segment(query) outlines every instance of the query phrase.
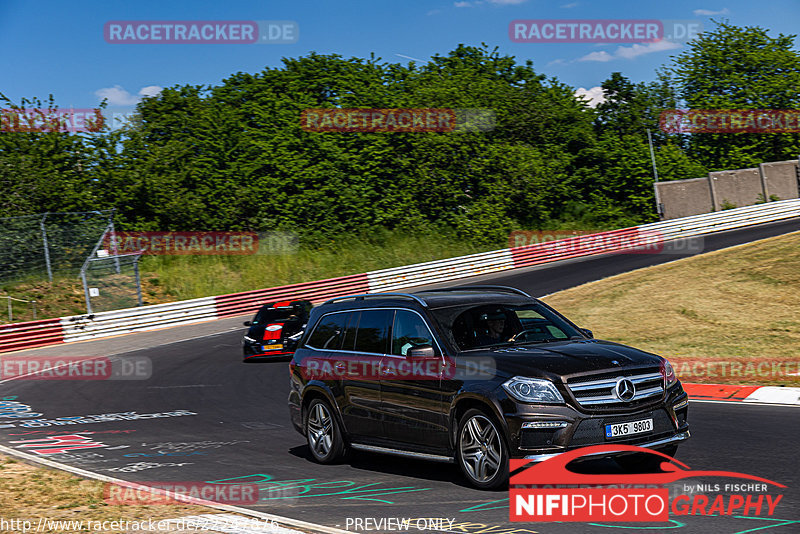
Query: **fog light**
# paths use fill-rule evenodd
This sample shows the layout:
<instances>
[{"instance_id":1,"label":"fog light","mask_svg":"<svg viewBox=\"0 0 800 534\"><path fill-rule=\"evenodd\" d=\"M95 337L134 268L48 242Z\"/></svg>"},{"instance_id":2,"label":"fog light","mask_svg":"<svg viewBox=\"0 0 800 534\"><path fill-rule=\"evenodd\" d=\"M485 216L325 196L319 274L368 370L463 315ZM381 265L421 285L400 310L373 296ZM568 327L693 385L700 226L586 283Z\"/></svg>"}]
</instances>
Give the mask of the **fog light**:
<instances>
[{"instance_id":1,"label":"fog light","mask_svg":"<svg viewBox=\"0 0 800 534\"><path fill-rule=\"evenodd\" d=\"M546 422L538 421L536 422L526 422L522 424L522 429L554 429L567 427L569 423L564 421L552 421Z\"/></svg>"},{"instance_id":2,"label":"fog light","mask_svg":"<svg viewBox=\"0 0 800 534\"><path fill-rule=\"evenodd\" d=\"M678 403L673 406L673 410L675 410L676 411L685 407L688 405L688 399L686 399Z\"/></svg>"}]
</instances>

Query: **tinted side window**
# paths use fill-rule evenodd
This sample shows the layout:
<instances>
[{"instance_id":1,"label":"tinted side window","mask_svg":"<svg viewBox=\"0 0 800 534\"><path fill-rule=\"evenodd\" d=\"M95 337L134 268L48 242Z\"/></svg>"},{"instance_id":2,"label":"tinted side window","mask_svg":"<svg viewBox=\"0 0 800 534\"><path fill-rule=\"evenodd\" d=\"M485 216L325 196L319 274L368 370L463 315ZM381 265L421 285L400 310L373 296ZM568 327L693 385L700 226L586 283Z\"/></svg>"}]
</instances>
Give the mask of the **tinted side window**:
<instances>
[{"instance_id":1,"label":"tinted side window","mask_svg":"<svg viewBox=\"0 0 800 534\"><path fill-rule=\"evenodd\" d=\"M397 310L395 317L394 326L392 336L392 354L397 355L406 355L408 350L416 346L425 345L433 345L433 338L431 333L421 317L412 312L401 310Z\"/></svg>"},{"instance_id":2,"label":"tinted side window","mask_svg":"<svg viewBox=\"0 0 800 534\"><path fill-rule=\"evenodd\" d=\"M366 310L361 312L361 315L356 333L355 350L360 352L364 352L382 354L386 353L388 349L388 335L394 312L393 310Z\"/></svg>"},{"instance_id":3,"label":"tinted side window","mask_svg":"<svg viewBox=\"0 0 800 534\"><path fill-rule=\"evenodd\" d=\"M351 312L347 314L349 316L344 336L344 340L342 346L342 350L353 351L355 345L356 333L360 317L362 312Z\"/></svg>"},{"instance_id":4,"label":"tinted side window","mask_svg":"<svg viewBox=\"0 0 800 534\"><path fill-rule=\"evenodd\" d=\"M349 313L333 313L322 318L319 322L306 344L317 349L339 349L347 321L348 317L354 314Z\"/></svg>"}]
</instances>

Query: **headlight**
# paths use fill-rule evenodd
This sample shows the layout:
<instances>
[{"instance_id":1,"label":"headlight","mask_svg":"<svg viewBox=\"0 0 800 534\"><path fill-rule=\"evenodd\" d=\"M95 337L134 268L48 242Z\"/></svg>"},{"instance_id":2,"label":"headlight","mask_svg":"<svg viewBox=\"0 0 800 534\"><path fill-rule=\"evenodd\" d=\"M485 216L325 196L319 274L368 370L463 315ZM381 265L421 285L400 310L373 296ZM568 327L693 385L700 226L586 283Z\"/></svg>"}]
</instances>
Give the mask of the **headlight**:
<instances>
[{"instance_id":1,"label":"headlight","mask_svg":"<svg viewBox=\"0 0 800 534\"><path fill-rule=\"evenodd\" d=\"M564 403L563 397L560 394L553 383L549 380L520 377L513 377L501 385L514 399L522 402L537 403Z\"/></svg>"},{"instance_id":2,"label":"headlight","mask_svg":"<svg viewBox=\"0 0 800 534\"><path fill-rule=\"evenodd\" d=\"M675 384L678 380L675 371L670 362L665 359L662 368L662 375L664 376L666 383L666 387L668 388Z\"/></svg>"}]
</instances>

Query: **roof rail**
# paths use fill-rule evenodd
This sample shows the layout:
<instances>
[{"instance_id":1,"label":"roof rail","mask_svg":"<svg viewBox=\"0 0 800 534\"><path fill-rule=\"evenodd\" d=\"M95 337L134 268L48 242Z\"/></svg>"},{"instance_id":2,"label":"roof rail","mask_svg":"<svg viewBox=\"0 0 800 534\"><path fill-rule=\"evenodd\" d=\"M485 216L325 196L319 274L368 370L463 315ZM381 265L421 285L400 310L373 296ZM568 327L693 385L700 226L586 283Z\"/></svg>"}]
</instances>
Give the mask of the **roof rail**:
<instances>
[{"instance_id":1,"label":"roof rail","mask_svg":"<svg viewBox=\"0 0 800 534\"><path fill-rule=\"evenodd\" d=\"M428 306L426 302L421 298L415 295L404 293L374 293L370 294L359 294L336 297L328 300L323 303L324 305L348 299L363 300L367 298L384 298L388 297L401 298L406 298L414 300L424 307Z\"/></svg>"},{"instance_id":2,"label":"roof rail","mask_svg":"<svg viewBox=\"0 0 800 534\"><path fill-rule=\"evenodd\" d=\"M445 288L431 289L424 290L419 292L441 292L458 291L471 290L480 291L491 290L509 292L518 294L533 299L535 298L520 289L508 286L496 285L472 285L468 286L453 286Z\"/></svg>"}]
</instances>

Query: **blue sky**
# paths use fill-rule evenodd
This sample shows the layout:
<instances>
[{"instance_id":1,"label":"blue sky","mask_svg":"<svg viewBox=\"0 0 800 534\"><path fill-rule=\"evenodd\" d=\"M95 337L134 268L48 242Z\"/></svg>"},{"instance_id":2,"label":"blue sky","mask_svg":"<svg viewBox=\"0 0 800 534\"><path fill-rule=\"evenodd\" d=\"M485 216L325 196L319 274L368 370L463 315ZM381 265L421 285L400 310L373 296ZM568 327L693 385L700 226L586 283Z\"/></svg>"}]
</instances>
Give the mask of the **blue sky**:
<instances>
[{"instance_id":1,"label":"blue sky","mask_svg":"<svg viewBox=\"0 0 800 534\"><path fill-rule=\"evenodd\" d=\"M510 21L517 19L677 19L701 21L707 29L712 27L711 18L725 18L735 25L768 27L771 35L795 33L800 15L800 0L672 0L668 1L494 0L316 1L277 2L248 0L208 1L203 0L75 1L0 0L0 48L6 52L0 58L0 91L17 103L21 97L45 97L52 92L59 107L93 107L106 95L112 107L133 106L139 97L176 84L216 84L234 72L254 72L281 65L281 57L299 57L311 52L366 57L373 52L386 61L406 63L411 58L425 60L435 54L445 55L460 43L478 45L483 42L520 61L532 59L536 70L570 85L591 91L616 70L636 81L653 80L656 69L686 47L680 43L652 45L568 43L550 44L512 43L507 34ZM112 20L290 20L299 23L300 36L295 44L108 44L103 37L103 23Z\"/></svg>"}]
</instances>

